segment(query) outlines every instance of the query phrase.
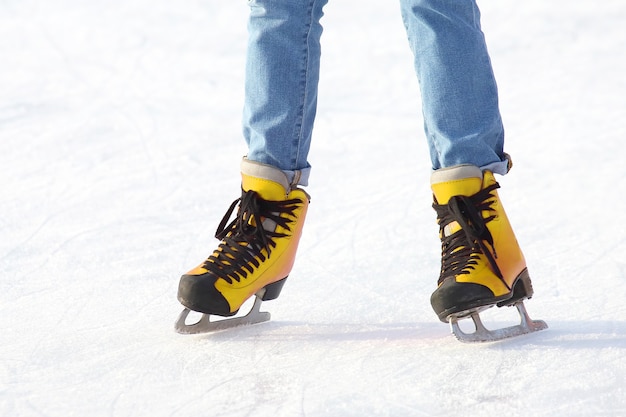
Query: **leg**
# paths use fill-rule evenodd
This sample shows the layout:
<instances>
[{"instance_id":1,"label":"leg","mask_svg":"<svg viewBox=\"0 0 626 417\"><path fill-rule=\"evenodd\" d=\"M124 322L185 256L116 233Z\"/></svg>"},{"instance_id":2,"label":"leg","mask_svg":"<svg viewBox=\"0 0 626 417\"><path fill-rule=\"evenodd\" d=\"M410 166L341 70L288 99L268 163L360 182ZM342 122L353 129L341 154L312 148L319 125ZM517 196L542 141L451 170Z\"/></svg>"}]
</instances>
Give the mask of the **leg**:
<instances>
[{"instance_id":1,"label":"leg","mask_svg":"<svg viewBox=\"0 0 626 417\"><path fill-rule=\"evenodd\" d=\"M328 0L248 0L251 8L246 76L243 130L250 151L241 164L242 182L241 197L231 204L215 235L220 241L217 249L203 262L182 276L179 282L178 299L185 307L176 324L177 331L184 333L216 331L236 325L258 323L269 319L269 314L259 311L261 302L277 298L293 265L309 201L309 195L295 185L306 185L310 168L307 160L316 108L319 71L322 8ZM210 316L234 317L245 301L253 296L257 298L250 314L221 321L212 321ZM190 309L204 314L202 319L193 325L185 322Z\"/></svg>"},{"instance_id":2,"label":"leg","mask_svg":"<svg viewBox=\"0 0 626 417\"><path fill-rule=\"evenodd\" d=\"M328 0L250 0L249 39L246 72L245 101L243 120L243 132L249 148L248 159L277 167L284 171L302 171L301 185L306 185L310 167L307 160L316 110L320 60L320 40L322 28L319 22L323 14L322 9Z\"/></svg>"},{"instance_id":3,"label":"leg","mask_svg":"<svg viewBox=\"0 0 626 417\"><path fill-rule=\"evenodd\" d=\"M415 57L414 66L420 82L426 134L434 170L462 164L470 164L501 174L508 172L508 160L503 151L504 133L498 105L497 88L480 23L480 12L474 0L401 0L401 9L411 48Z\"/></svg>"},{"instance_id":4,"label":"leg","mask_svg":"<svg viewBox=\"0 0 626 417\"><path fill-rule=\"evenodd\" d=\"M525 260L496 191L499 187L493 174L507 174L511 162L503 151L504 133L498 106L497 88L480 23L480 13L474 0L401 0L402 14L415 58L415 67L420 83L426 134L434 170L431 182L442 244L441 270L437 288L431 296L431 305L441 321L450 322L454 333L462 341L491 341L544 329L546 323L530 321L522 301L531 297L533 292ZM478 312L495 305L500 306L516 306L522 318L521 325L489 332L479 319ZM462 332L456 321L471 316L476 326L476 333L468 335Z\"/></svg>"}]
</instances>

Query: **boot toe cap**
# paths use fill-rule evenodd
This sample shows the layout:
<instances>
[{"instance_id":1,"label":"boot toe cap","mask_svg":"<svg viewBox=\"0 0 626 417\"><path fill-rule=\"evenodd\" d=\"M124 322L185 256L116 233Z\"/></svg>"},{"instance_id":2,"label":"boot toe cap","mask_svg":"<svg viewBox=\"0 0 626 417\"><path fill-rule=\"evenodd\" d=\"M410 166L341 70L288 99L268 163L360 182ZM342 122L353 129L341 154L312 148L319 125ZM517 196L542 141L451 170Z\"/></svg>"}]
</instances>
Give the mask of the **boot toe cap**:
<instances>
[{"instance_id":1,"label":"boot toe cap","mask_svg":"<svg viewBox=\"0 0 626 417\"><path fill-rule=\"evenodd\" d=\"M181 277L179 284L177 297L180 303L191 310L207 314L211 314L223 316L230 316L236 314L237 311L231 313L229 303L219 291L215 287L216 277L210 273L206 273L201 275L194 275L186 274Z\"/></svg>"},{"instance_id":2,"label":"boot toe cap","mask_svg":"<svg viewBox=\"0 0 626 417\"><path fill-rule=\"evenodd\" d=\"M490 289L483 285L472 283L462 283L458 282L453 278L447 278L435 291L431 296L431 306L442 322L447 322L450 315L459 313L484 306L489 306L494 304L499 300Z\"/></svg>"}]
</instances>

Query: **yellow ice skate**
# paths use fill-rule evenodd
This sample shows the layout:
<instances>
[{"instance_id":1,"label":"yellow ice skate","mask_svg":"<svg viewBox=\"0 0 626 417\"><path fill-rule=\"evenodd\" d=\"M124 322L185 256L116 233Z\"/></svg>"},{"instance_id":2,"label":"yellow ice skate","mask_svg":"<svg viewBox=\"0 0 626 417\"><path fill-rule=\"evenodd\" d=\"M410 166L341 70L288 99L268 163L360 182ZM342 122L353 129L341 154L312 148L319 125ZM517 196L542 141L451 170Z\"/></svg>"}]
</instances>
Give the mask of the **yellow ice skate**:
<instances>
[{"instance_id":1,"label":"yellow ice skate","mask_svg":"<svg viewBox=\"0 0 626 417\"><path fill-rule=\"evenodd\" d=\"M221 241L217 248L204 262L181 277L178 292L178 299L185 307L176 323L176 330L180 333L203 333L245 324L251 324L269 320L269 313L259 311L261 302L277 298L293 266L310 197L303 190L290 185L285 174L277 168L244 159L241 166L242 180L242 196L232 203L217 230L216 237ZM254 295L256 299L253 308L246 316L212 321L210 315L227 317L234 316L244 302ZM190 310L205 313L197 323L187 325L186 320ZM236 219L227 224L238 203Z\"/></svg>"},{"instance_id":2,"label":"yellow ice skate","mask_svg":"<svg viewBox=\"0 0 626 417\"><path fill-rule=\"evenodd\" d=\"M522 301L534 295L525 260L496 191L499 186L491 172L482 172L477 166L461 165L455 167L437 170L432 174L431 183L435 201L433 206L437 213L442 249L441 270L437 288L431 297L431 305L441 321L450 322L453 332L459 340L468 342L497 340L544 329L548 326L542 321L532 321L528 315ZM480 320L479 312L495 305L500 306L516 306L522 320L519 325L496 330L487 330ZM476 329L475 333L465 333L459 327L458 320L467 317L473 318Z\"/></svg>"}]
</instances>

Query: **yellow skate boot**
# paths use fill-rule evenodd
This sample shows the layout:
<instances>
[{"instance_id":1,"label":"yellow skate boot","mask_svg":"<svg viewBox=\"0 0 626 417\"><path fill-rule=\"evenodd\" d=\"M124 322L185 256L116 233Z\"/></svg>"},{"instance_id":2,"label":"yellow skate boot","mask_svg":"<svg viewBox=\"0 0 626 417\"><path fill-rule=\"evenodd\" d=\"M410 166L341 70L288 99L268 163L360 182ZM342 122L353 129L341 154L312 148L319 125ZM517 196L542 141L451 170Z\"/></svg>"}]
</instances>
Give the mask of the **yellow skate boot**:
<instances>
[{"instance_id":1,"label":"yellow skate boot","mask_svg":"<svg viewBox=\"0 0 626 417\"><path fill-rule=\"evenodd\" d=\"M434 208L437 214L442 244L441 270L437 288L431 296L431 305L441 321L450 322L455 335L462 341L491 341L543 329L547 326L543 322L530 320L523 304L523 300L532 297L533 291L525 260L497 193L499 186L492 173L471 165L461 165L435 171L431 178L431 185L434 196ZM480 321L479 312L494 305L503 306L513 305L517 307L522 321L520 325L493 331L487 330ZM462 332L457 323L459 319L470 316L475 322L476 332L469 334Z\"/></svg>"},{"instance_id":2,"label":"yellow skate boot","mask_svg":"<svg viewBox=\"0 0 626 417\"><path fill-rule=\"evenodd\" d=\"M232 203L217 230L216 237L221 241L217 248L204 262L181 277L178 290L178 299L185 307L176 324L176 330L181 333L198 333L218 330L242 324L250 324L269 320L269 313L259 312L260 302L277 298L293 266L310 197L301 189L291 187L285 174L277 168L244 159L241 166L242 180L242 196ZM243 317L212 321L210 315L227 317L235 315L243 303L256 294L255 304L249 314ZM185 322L190 310L204 313L200 321L190 325ZM236 219L226 225L238 203Z\"/></svg>"}]
</instances>

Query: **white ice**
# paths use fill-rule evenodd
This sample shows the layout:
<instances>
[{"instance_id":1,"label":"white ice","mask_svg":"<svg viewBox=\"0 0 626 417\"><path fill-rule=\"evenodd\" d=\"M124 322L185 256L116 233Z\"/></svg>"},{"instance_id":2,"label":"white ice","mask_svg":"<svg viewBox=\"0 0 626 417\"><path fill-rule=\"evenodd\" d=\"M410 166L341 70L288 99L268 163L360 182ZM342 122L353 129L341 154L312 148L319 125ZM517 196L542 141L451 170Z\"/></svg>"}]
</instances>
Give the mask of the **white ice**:
<instances>
[{"instance_id":1,"label":"white ice","mask_svg":"<svg viewBox=\"0 0 626 417\"><path fill-rule=\"evenodd\" d=\"M428 182L430 167L423 131L417 81L396 1L333 0L326 8L319 109L310 161L314 167L309 190L312 200L297 263L279 299L262 305L273 317L271 322L210 335L180 336L172 325L181 308L176 299L178 277L212 252L214 230L239 189L239 160L246 150L240 130L247 7L244 0L107 0L0 0L0 415L9 417L128 416L626 416L626 229L624 220L626 185L626 3L622 0L482 1L483 23L499 85L501 108L507 131L507 149L516 163L510 175L500 178L501 196L526 255L536 294L526 305L532 317L549 322L549 330L498 343L467 345L458 342L432 312L428 299L437 282L440 249ZM511 308L488 313L486 325L501 326L516 318Z\"/></svg>"}]
</instances>

